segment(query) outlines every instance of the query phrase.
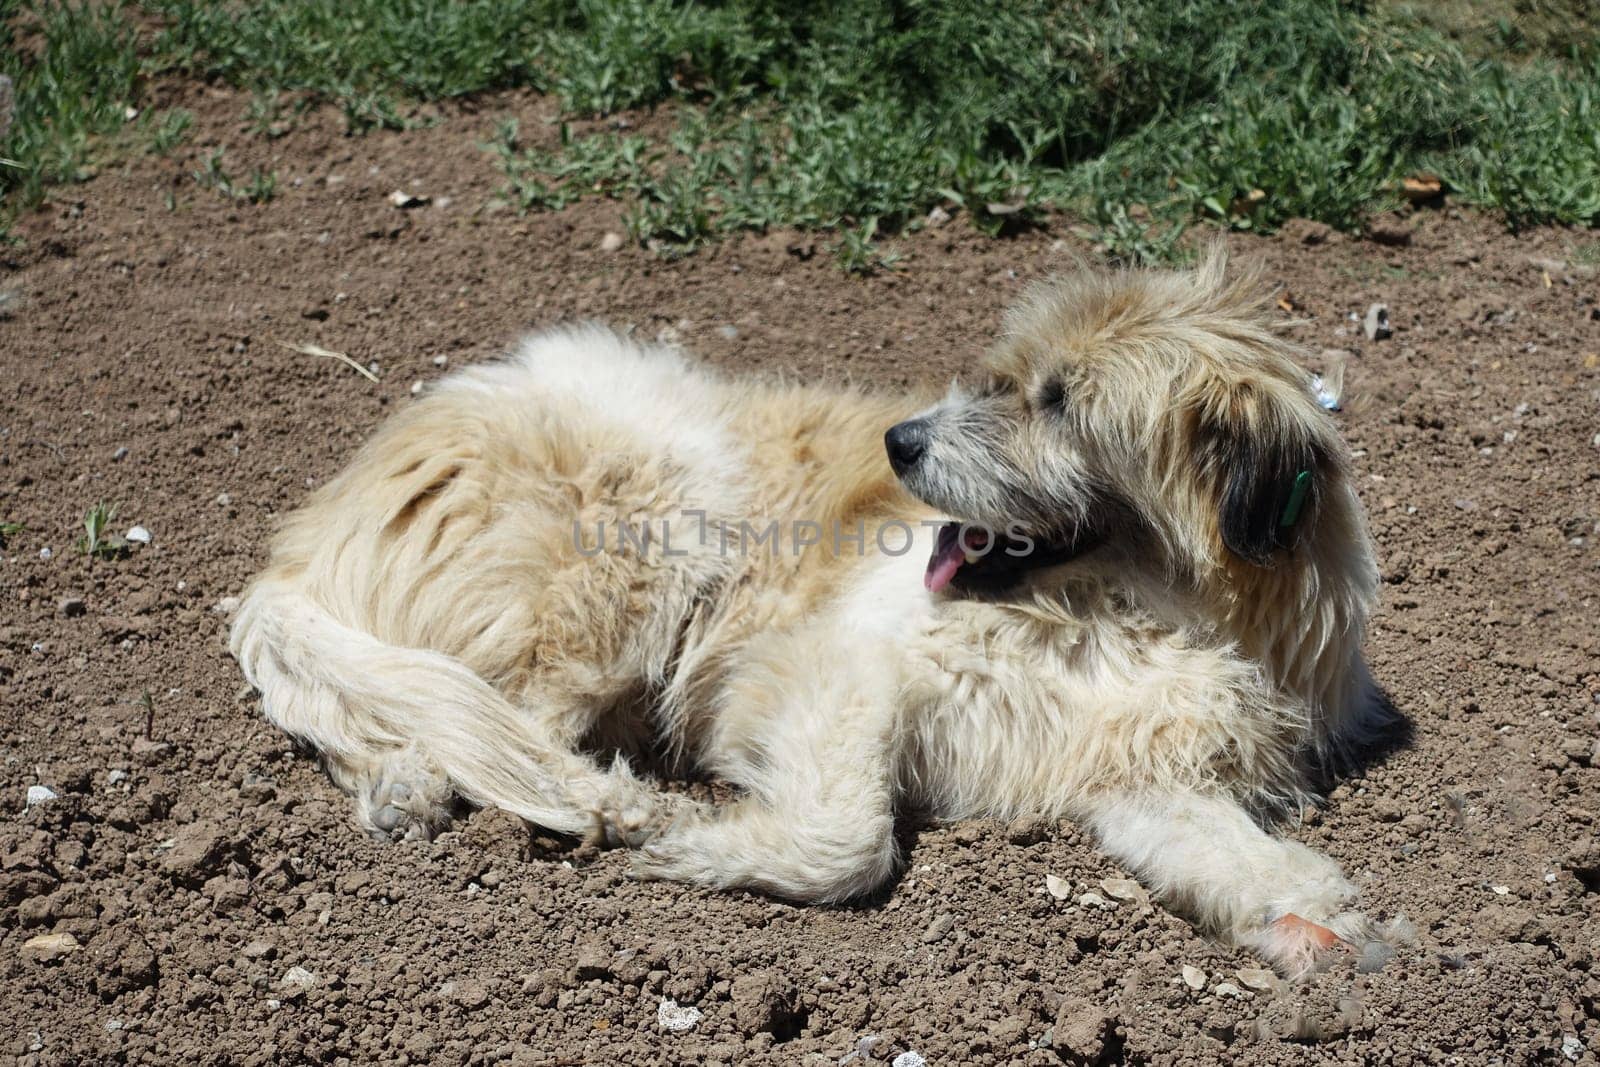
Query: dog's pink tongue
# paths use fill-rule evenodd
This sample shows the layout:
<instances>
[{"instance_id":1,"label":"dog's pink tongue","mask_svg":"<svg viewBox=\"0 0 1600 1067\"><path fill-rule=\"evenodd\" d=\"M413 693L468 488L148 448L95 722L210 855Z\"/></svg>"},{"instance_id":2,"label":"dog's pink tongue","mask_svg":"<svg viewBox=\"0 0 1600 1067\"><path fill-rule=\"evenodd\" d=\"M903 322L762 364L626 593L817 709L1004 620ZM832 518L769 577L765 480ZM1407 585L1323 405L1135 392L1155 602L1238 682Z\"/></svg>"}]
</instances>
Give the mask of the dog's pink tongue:
<instances>
[{"instance_id":1,"label":"dog's pink tongue","mask_svg":"<svg viewBox=\"0 0 1600 1067\"><path fill-rule=\"evenodd\" d=\"M965 555L959 537L941 536L928 564L925 576L925 587L932 592L938 592L949 584L965 560Z\"/></svg>"}]
</instances>

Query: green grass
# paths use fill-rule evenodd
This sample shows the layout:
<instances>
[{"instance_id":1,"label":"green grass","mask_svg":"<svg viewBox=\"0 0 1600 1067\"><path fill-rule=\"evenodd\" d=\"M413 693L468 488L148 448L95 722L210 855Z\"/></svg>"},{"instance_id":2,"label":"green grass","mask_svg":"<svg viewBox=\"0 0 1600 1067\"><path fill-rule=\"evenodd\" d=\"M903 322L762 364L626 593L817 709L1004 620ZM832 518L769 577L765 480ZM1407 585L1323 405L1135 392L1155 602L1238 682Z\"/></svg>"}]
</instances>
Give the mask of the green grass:
<instances>
[{"instance_id":1,"label":"green grass","mask_svg":"<svg viewBox=\"0 0 1600 1067\"><path fill-rule=\"evenodd\" d=\"M8 547L9 542L26 529L21 523L0 521L0 549Z\"/></svg>"},{"instance_id":2,"label":"green grass","mask_svg":"<svg viewBox=\"0 0 1600 1067\"><path fill-rule=\"evenodd\" d=\"M0 72L13 80L14 108L8 130L0 139L0 155L16 165L0 165L0 218L38 202L46 185L80 180L91 174L96 142L127 125L126 109L138 99L140 64L133 31L119 3L81 4L0 0Z\"/></svg>"},{"instance_id":3,"label":"green grass","mask_svg":"<svg viewBox=\"0 0 1600 1067\"><path fill-rule=\"evenodd\" d=\"M5 179L34 197L44 183L72 179L138 90L143 69L223 79L252 92L247 124L257 137L281 136L301 109L321 102L341 109L352 132L416 122L419 103L520 85L556 95L570 120L637 108L668 108L670 133L655 137L498 129L489 144L506 176L506 197L522 211L556 210L586 196L619 200L631 236L665 254L682 254L730 232L781 226L834 231L840 263L859 272L893 266L883 242L941 206L991 234L1032 224L1056 210L1076 216L1112 257L1161 260L1181 254L1183 229L1198 222L1265 231L1299 215L1355 231L1371 213L1396 205L1399 181L1419 171L1438 173L1454 201L1499 211L1510 225L1600 223L1600 47L1581 0L1448 0L1436 5L1287 0L1272 4L1198 0L834 0L803 4L761 0L267 0L240 6L200 0L144 0L164 28L136 42L118 5L75 10L41 0L0 0L8 21L43 25L43 60L6 59L19 84L18 132L0 152L24 162L24 176ZM268 178L230 179L218 161L207 182L231 195L272 194ZM151 137L171 142L180 120L170 115Z\"/></svg>"}]
</instances>

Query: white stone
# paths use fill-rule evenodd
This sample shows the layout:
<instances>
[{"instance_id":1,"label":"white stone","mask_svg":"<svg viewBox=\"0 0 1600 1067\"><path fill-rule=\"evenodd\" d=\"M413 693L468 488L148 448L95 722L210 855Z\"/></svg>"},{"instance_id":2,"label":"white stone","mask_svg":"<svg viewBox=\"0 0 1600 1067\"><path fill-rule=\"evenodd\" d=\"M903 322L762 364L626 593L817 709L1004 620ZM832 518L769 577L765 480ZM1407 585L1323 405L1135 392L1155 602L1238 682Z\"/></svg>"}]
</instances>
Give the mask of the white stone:
<instances>
[{"instance_id":1,"label":"white stone","mask_svg":"<svg viewBox=\"0 0 1600 1067\"><path fill-rule=\"evenodd\" d=\"M1099 886L1106 895L1117 900L1136 900L1141 901L1147 899L1148 893L1136 880L1124 878L1107 878L1100 881Z\"/></svg>"},{"instance_id":2,"label":"white stone","mask_svg":"<svg viewBox=\"0 0 1600 1067\"><path fill-rule=\"evenodd\" d=\"M297 996L317 986L318 980L316 975L300 966L296 965L289 968L278 981L276 988L290 997Z\"/></svg>"},{"instance_id":3,"label":"white stone","mask_svg":"<svg viewBox=\"0 0 1600 1067\"><path fill-rule=\"evenodd\" d=\"M682 1032L693 1028L701 1020L702 1012L694 1006L680 1006L673 998L664 998L658 1007L657 1018L659 1027L672 1032Z\"/></svg>"},{"instance_id":4,"label":"white stone","mask_svg":"<svg viewBox=\"0 0 1600 1067\"><path fill-rule=\"evenodd\" d=\"M1207 977L1204 971L1191 965L1183 965L1181 972L1182 980L1186 986L1197 991L1205 987Z\"/></svg>"},{"instance_id":5,"label":"white stone","mask_svg":"<svg viewBox=\"0 0 1600 1067\"><path fill-rule=\"evenodd\" d=\"M1269 991L1275 987L1278 980L1276 975L1270 970L1255 968L1236 970L1235 975L1241 985L1247 988L1260 991Z\"/></svg>"},{"instance_id":6,"label":"white stone","mask_svg":"<svg viewBox=\"0 0 1600 1067\"><path fill-rule=\"evenodd\" d=\"M144 544L148 544L152 543L153 539L151 532L145 527L141 525L137 525L132 527L125 533L124 537L128 542Z\"/></svg>"},{"instance_id":7,"label":"white stone","mask_svg":"<svg viewBox=\"0 0 1600 1067\"><path fill-rule=\"evenodd\" d=\"M41 785L33 785L28 787L26 795L26 807L30 808L36 805L48 802L57 798L57 794L47 786Z\"/></svg>"}]
</instances>

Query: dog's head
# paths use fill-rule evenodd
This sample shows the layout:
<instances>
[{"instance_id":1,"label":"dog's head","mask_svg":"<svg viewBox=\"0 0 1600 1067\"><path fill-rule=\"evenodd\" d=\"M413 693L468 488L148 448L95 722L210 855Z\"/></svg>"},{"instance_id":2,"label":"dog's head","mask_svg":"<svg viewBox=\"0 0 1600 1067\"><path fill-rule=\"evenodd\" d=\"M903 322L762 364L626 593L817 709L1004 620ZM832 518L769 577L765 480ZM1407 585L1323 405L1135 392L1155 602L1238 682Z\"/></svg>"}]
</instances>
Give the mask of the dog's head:
<instances>
[{"instance_id":1,"label":"dog's head","mask_svg":"<svg viewBox=\"0 0 1600 1067\"><path fill-rule=\"evenodd\" d=\"M1293 558L1345 477L1342 449L1330 418L1263 307L1264 290L1253 275L1231 276L1219 251L1190 272L1085 272L1039 287L1008 316L1004 340L985 362L983 382L973 390L957 389L929 411L889 428L885 442L893 469L912 494L967 525L945 526L928 568L929 588L1005 586L1045 567L1115 552L1172 575L1203 579L1220 569L1274 568Z\"/></svg>"}]
</instances>

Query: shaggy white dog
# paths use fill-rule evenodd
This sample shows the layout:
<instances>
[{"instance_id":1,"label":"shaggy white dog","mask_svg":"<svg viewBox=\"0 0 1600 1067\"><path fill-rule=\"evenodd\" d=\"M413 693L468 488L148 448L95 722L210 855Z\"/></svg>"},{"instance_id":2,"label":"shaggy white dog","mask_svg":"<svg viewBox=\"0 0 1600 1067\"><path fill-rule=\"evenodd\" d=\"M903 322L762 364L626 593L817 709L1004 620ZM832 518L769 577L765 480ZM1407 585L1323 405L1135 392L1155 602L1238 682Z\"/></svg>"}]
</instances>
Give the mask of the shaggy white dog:
<instances>
[{"instance_id":1,"label":"shaggy white dog","mask_svg":"<svg viewBox=\"0 0 1600 1067\"><path fill-rule=\"evenodd\" d=\"M503 808L539 825L637 847L641 875L829 901L871 891L896 870L895 812L915 806L943 818L1041 816L1077 818L1172 907L1295 974L1373 927L1347 908L1354 891L1334 862L1258 823L1307 801L1314 768L1383 718L1359 650L1378 575L1341 441L1290 347L1271 327L1253 278L1231 278L1218 254L1192 272L1080 273L1039 289L1012 313L976 387L931 403L824 387L728 382L666 350L589 327L534 336L506 361L463 371L383 427L346 470L290 517L233 623L233 649L273 722L315 748L374 833L428 835L446 820L453 797ZM660 791L598 747L658 743L688 766L742 786L743 798L718 809Z\"/></svg>"}]
</instances>

